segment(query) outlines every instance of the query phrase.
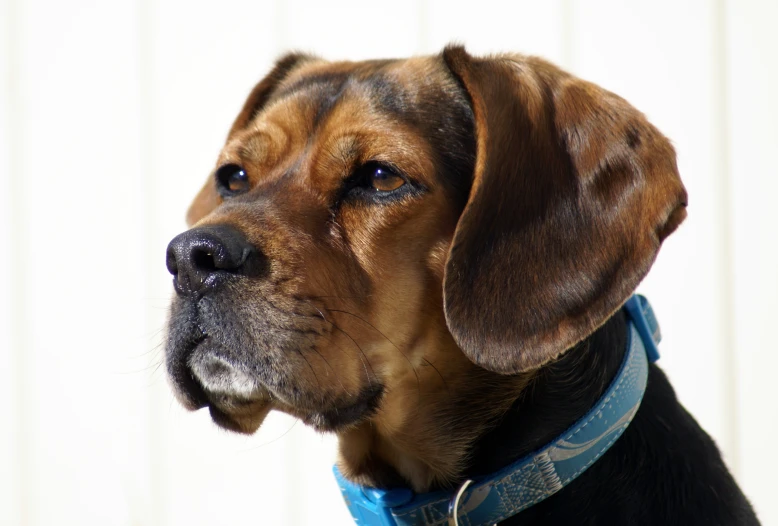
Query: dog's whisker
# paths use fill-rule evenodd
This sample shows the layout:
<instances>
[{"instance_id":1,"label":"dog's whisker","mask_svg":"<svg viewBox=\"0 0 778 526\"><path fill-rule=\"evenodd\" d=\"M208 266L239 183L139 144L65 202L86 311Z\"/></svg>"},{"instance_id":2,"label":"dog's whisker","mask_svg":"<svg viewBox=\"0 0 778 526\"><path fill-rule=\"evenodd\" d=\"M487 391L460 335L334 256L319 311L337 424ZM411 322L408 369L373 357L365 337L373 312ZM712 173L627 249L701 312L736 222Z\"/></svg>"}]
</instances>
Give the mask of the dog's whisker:
<instances>
[{"instance_id":1,"label":"dog's whisker","mask_svg":"<svg viewBox=\"0 0 778 526\"><path fill-rule=\"evenodd\" d=\"M425 358L421 359L428 365L433 368L440 378L447 393L451 394L448 384L443 376L434 364Z\"/></svg>"},{"instance_id":2,"label":"dog's whisker","mask_svg":"<svg viewBox=\"0 0 778 526\"><path fill-rule=\"evenodd\" d=\"M128 359L138 359L147 357L154 353L159 353L164 347L166 343L165 341L161 341L150 348L138 354L132 354L127 356ZM150 337L158 336L164 328L162 328Z\"/></svg>"},{"instance_id":3,"label":"dog's whisker","mask_svg":"<svg viewBox=\"0 0 778 526\"><path fill-rule=\"evenodd\" d=\"M368 383L370 380L370 375L368 371L368 366L374 377L377 377L372 367L372 365L364 352L354 338L345 331L339 327L333 322L328 322L332 324L335 329L341 332L349 338L356 345L359 350L361 354L361 358L365 372Z\"/></svg>"},{"instance_id":4,"label":"dog's whisker","mask_svg":"<svg viewBox=\"0 0 778 526\"><path fill-rule=\"evenodd\" d=\"M111 372L110 374L121 376L127 376L140 374L145 373L149 373L154 374L158 370L158 366L150 365L139 369L127 370L121 371L123 370L116 370Z\"/></svg>"},{"instance_id":5,"label":"dog's whisker","mask_svg":"<svg viewBox=\"0 0 778 526\"><path fill-rule=\"evenodd\" d=\"M344 330L336 324L325 317L321 310L314 306L314 307L319 313L322 319L326 322L331 324L334 328L342 333L350 339L359 350L361 354L361 358L365 369L366 376L368 381L370 381L370 375L368 372L368 365L373 375L373 377L377 378L372 366L364 351L354 338Z\"/></svg>"},{"instance_id":6,"label":"dog's whisker","mask_svg":"<svg viewBox=\"0 0 778 526\"><path fill-rule=\"evenodd\" d=\"M339 299L365 299L373 296L369 294L367 295L354 295L350 296L332 295L307 296L303 299L309 300L318 299L326 299L330 298Z\"/></svg>"},{"instance_id":7,"label":"dog's whisker","mask_svg":"<svg viewBox=\"0 0 778 526\"><path fill-rule=\"evenodd\" d=\"M347 311L335 309L331 309L325 306L324 308L330 312L340 313L349 315L359 320L367 325L375 331L395 348L405 359L408 363L416 378L417 384L417 392L420 398L420 378L416 369L411 361L408 357L397 345L375 326L363 318L357 315Z\"/></svg>"},{"instance_id":8,"label":"dog's whisker","mask_svg":"<svg viewBox=\"0 0 778 526\"><path fill-rule=\"evenodd\" d=\"M304 353L303 352L298 350L299 353L308 366L315 378L319 387L321 387L321 383L314 369L307 358L306 358Z\"/></svg>"},{"instance_id":9,"label":"dog's whisker","mask_svg":"<svg viewBox=\"0 0 778 526\"><path fill-rule=\"evenodd\" d=\"M309 335L304 332L300 332L309 342L311 345L311 349L329 366L345 393L350 394L349 390L344 385L337 371L332 366L322 353L320 353L316 347L314 340ZM321 318L326 322L334 326L330 321L325 319L319 310L319 315L315 316L308 315L296 312L289 312L288 314L304 318L311 318L309 317ZM329 343L334 346L344 354L346 353L345 349L330 338L327 337L322 334L319 334L318 338L324 338ZM370 375L367 375L367 369L365 369L368 380ZM364 365L364 359L363 361L363 367Z\"/></svg>"},{"instance_id":10,"label":"dog's whisker","mask_svg":"<svg viewBox=\"0 0 778 526\"><path fill-rule=\"evenodd\" d=\"M242 450L243 452L255 450L269 445L274 443L283 438L296 426L300 419L294 419L292 424L285 432L273 439L258 445Z\"/></svg>"},{"instance_id":11,"label":"dog's whisker","mask_svg":"<svg viewBox=\"0 0 778 526\"><path fill-rule=\"evenodd\" d=\"M314 341L308 334L302 333L305 338L311 343L311 348L327 365L330 369L340 385L344 392L349 393L342 381L338 373L332 366L323 354L316 349L316 346ZM328 339L329 343L333 343L332 341Z\"/></svg>"}]
</instances>

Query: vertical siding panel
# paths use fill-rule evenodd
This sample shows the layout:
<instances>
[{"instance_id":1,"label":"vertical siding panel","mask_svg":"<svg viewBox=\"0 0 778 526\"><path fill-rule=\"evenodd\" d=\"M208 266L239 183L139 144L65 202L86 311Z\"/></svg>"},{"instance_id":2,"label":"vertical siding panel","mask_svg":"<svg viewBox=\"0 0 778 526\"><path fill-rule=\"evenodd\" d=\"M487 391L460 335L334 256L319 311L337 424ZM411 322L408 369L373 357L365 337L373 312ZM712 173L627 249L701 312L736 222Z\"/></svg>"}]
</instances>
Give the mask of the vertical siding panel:
<instances>
[{"instance_id":1,"label":"vertical siding panel","mask_svg":"<svg viewBox=\"0 0 778 526\"><path fill-rule=\"evenodd\" d=\"M713 140L712 151L716 157L711 176L718 190L715 196L716 222L708 226L716 233L718 239L716 259L718 266L718 307L722 322L719 326L722 356L722 371L720 391L724 395L722 416L726 419L724 433L725 455L731 470L737 478L740 473L740 454L738 424L740 407L738 401L738 364L736 358L736 339L734 291L734 256L732 187L729 130L727 77L729 73L726 52L728 37L724 8L724 0L717 0L712 7L712 27L713 37L710 47L710 55L712 59L712 81L710 85L713 102L711 109Z\"/></svg>"},{"instance_id":2,"label":"vertical siding panel","mask_svg":"<svg viewBox=\"0 0 778 526\"><path fill-rule=\"evenodd\" d=\"M775 372L778 368L778 346L775 335L776 317L778 313L778 208L776 204L778 181L775 154L778 143L778 102L775 95L778 84L778 37L775 26L778 15L778 3L753 1L726 1L728 80L727 94L733 202L734 256L734 296L737 334L736 347L739 381L740 418L736 427L740 433L741 479L744 490L755 505L763 524L778 524L778 503L775 498L776 483L774 475L778 469L778 462L774 454L774 437L778 435L778 407L775 402Z\"/></svg>"},{"instance_id":3,"label":"vertical siding panel","mask_svg":"<svg viewBox=\"0 0 778 526\"><path fill-rule=\"evenodd\" d=\"M19 185L14 191L14 203L19 213L14 229L19 270L13 278L20 293L15 329L23 342L16 349L23 361L18 381L24 387L22 460L25 524L129 524L143 481L133 480L137 475L134 424L141 413L135 397L141 377L132 372L136 366L132 356L143 352L136 333L141 324L142 253L137 225L140 221L137 135L137 102L134 83L136 58L130 2L105 4L86 1L65 4L39 0L19 3L15 23L18 51L18 112L21 117L14 130L18 159L13 176Z\"/></svg>"},{"instance_id":4,"label":"vertical siding panel","mask_svg":"<svg viewBox=\"0 0 778 526\"><path fill-rule=\"evenodd\" d=\"M292 16L287 16L286 38L285 45L290 48L305 50L332 60L346 59L357 60L408 56L418 52L418 41L420 30L419 8L415 0L396 0L389 9L387 5L354 0L336 0L328 2L319 2L312 0L290 0L284 3Z\"/></svg>"},{"instance_id":5,"label":"vertical siding panel","mask_svg":"<svg viewBox=\"0 0 778 526\"><path fill-rule=\"evenodd\" d=\"M139 155L140 179L143 190L144 213L139 228L143 231L144 273L144 345L149 351L143 355L147 366L143 377L145 383L139 395L144 402L142 409L144 418L138 423L139 431L146 431L137 446L139 451L138 467L145 475L145 501L136 504L143 520L137 522L151 526L161 526L165 517L166 505L168 498L165 473L165 436L158 402L165 398L161 391L165 386L161 379L164 372L162 351L163 335L161 329L164 307L160 298L159 259L151 256L157 252L156 235L159 230L159 214L161 197L157 181L159 174L155 168L158 160L157 135L157 113L159 106L154 90L154 59L156 51L154 0L139 0L136 4L138 69L137 74L139 106Z\"/></svg>"},{"instance_id":6,"label":"vertical siding panel","mask_svg":"<svg viewBox=\"0 0 778 526\"><path fill-rule=\"evenodd\" d=\"M679 3L666 0L639 5L614 1L575 2L574 70L583 77L594 81L626 98L639 109L672 140L677 150L680 173L689 192L689 217L677 232L666 241L654 267L640 288L655 304L664 335L660 365L669 375L681 401L714 437L730 463L734 457L732 392L728 391L728 339L731 332L727 294L728 264L720 259L730 249L720 231L727 227L717 208L726 195L717 167L721 161L718 150L721 121L716 115L718 101L711 85L718 80L713 45L715 38L713 4L701 0Z\"/></svg>"},{"instance_id":7,"label":"vertical siding panel","mask_svg":"<svg viewBox=\"0 0 778 526\"><path fill-rule=\"evenodd\" d=\"M0 473L0 524L21 524L23 519L24 497L26 452L23 448L26 427L24 417L22 376L24 353L22 337L17 328L20 323L19 308L24 295L19 283L15 278L21 266L19 228L22 222L21 211L17 205L18 180L13 177L19 167L17 151L19 147L18 130L22 120L18 110L18 86L16 81L18 58L15 26L16 18L16 1L4 0L0 4L0 48L0 116L0 247L4 247L5 257L0 258L0 413L5 424L0 432L0 466L4 467Z\"/></svg>"},{"instance_id":8,"label":"vertical siding panel","mask_svg":"<svg viewBox=\"0 0 778 526\"><path fill-rule=\"evenodd\" d=\"M497 0L487 0L479 2L477 7L467 1L429 0L427 19L429 24L425 53L437 53L449 42L462 42L471 53L479 54L501 52L517 52L542 56L563 66L566 58L564 48L564 0L541 2L526 0L511 2L501 2Z\"/></svg>"}]
</instances>

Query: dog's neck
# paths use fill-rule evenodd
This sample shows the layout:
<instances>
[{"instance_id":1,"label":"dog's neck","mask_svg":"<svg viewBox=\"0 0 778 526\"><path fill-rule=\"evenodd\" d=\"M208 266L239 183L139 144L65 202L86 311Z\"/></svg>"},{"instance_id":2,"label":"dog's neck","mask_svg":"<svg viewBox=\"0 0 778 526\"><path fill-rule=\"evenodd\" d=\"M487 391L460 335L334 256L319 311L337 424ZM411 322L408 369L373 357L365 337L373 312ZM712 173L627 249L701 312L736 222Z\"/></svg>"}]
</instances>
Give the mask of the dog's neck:
<instances>
[{"instance_id":1,"label":"dog's neck","mask_svg":"<svg viewBox=\"0 0 778 526\"><path fill-rule=\"evenodd\" d=\"M561 358L533 373L508 376L491 373L474 366L464 375L447 376L445 370L441 371L447 382L436 396L427 393L406 408L401 424L393 427L385 419L363 425L340 435L341 470L349 479L364 485L379 487L409 487L418 493L457 486L465 479L494 472L552 440L586 413L602 395L619 368L626 346L626 321L622 312L618 312L591 336L563 354Z\"/></svg>"},{"instance_id":2,"label":"dog's neck","mask_svg":"<svg viewBox=\"0 0 778 526\"><path fill-rule=\"evenodd\" d=\"M627 343L627 324L623 312L619 311L591 336L566 353L554 363L542 368L505 415L498 425L480 437L474 444L470 463L460 478L465 479L475 475L488 474L538 449L558 436L589 411L609 386L622 363Z\"/></svg>"}]
</instances>

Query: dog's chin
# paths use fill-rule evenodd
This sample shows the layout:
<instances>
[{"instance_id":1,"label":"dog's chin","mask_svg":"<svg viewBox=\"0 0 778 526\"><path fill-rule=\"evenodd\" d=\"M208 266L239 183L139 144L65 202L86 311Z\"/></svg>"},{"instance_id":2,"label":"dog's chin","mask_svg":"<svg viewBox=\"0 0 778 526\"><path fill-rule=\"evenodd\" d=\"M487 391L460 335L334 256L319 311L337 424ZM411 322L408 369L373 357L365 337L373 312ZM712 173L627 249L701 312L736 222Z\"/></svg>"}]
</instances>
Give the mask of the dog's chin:
<instances>
[{"instance_id":1,"label":"dog's chin","mask_svg":"<svg viewBox=\"0 0 778 526\"><path fill-rule=\"evenodd\" d=\"M202 336L186 343L176 355L189 357L168 364L169 376L174 395L186 409L195 410L208 407L213 421L222 428L244 434L252 434L259 428L272 407L272 398L269 392L254 376L241 367L222 357L208 337Z\"/></svg>"},{"instance_id":2,"label":"dog's chin","mask_svg":"<svg viewBox=\"0 0 778 526\"><path fill-rule=\"evenodd\" d=\"M259 428L271 409L276 409L301 419L306 424L321 432L338 432L361 423L371 417L377 411L384 388L379 384L366 385L356 396L324 396L320 393L308 393L304 395L296 388L290 387L293 382L285 382L287 389L270 388L261 381L256 372L247 368L238 361L225 357L224 346L214 343L207 335L185 342L187 347L174 355L189 357L184 360L169 362L170 382L176 397L185 408L193 411L207 406L213 421L222 428L239 433L252 434Z\"/></svg>"},{"instance_id":3,"label":"dog's chin","mask_svg":"<svg viewBox=\"0 0 778 526\"><path fill-rule=\"evenodd\" d=\"M224 393L209 392L198 385L198 393L192 393L191 389L184 390L179 388L173 388L177 400L187 409L193 411L208 407L212 420L219 426L227 430L245 434L253 434L261 425L272 408L272 401L264 396L256 399L248 399Z\"/></svg>"},{"instance_id":4,"label":"dog's chin","mask_svg":"<svg viewBox=\"0 0 778 526\"><path fill-rule=\"evenodd\" d=\"M185 409L193 411L208 407L212 420L219 426L227 430L245 434L252 434L258 430L272 408L272 402L266 399L248 400L232 397L228 395L210 393L197 386L199 393L192 393L192 389L184 390L173 384L173 391L177 399Z\"/></svg>"},{"instance_id":5,"label":"dog's chin","mask_svg":"<svg viewBox=\"0 0 778 526\"><path fill-rule=\"evenodd\" d=\"M238 414L225 412L217 406L213 404L209 404L209 410L212 420L219 426L227 430L243 434L252 434L258 430L271 409L271 403L264 402L261 404L257 404L248 411Z\"/></svg>"}]
</instances>

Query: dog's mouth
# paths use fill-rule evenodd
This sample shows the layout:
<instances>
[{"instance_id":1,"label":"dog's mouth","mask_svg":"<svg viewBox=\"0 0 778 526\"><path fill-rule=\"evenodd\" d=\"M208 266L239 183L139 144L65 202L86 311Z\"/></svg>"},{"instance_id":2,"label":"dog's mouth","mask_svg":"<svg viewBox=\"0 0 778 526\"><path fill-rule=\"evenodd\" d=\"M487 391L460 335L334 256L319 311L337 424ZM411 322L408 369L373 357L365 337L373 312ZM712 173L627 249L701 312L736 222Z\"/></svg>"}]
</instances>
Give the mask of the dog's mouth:
<instances>
[{"instance_id":1,"label":"dog's mouth","mask_svg":"<svg viewBox=\"0 0 778 526\"><path fill-rule=\"evenodd\" d=\"M375 413L385 389L377 383L366 386L355 396L326 396L320 393L303 393L291 382L279 382L271 387L263 382L255 372L247 371L246 367L224 356L218 349L224 349L204 333L188 340L178 354L187 358L169 364L170 379L177 398L187 409L196 410L207 407L214 422L222 428L244 434L252 434L259 428L271 409L277 409L297 417L320 432L336 432L357 424L367 419ZM282 390L278 384L288 387Z\"/></svg>"},{"instance_id":2,"label":"dog's mouth","mask_svg":"<svg viewBox=\"0 0 778 526\"><path fill-rule=\"evenodd\" d=\"M169 360L168 365L169 376L176 398L186 409L195 410L208 407L212 418L220 427L236 432L250 434L257 430L271 409L272 395L253 376L215 352L208 336L200 334L177 346L177 355L187 357L179 360Z\"/></svg>"}]
</instances>

